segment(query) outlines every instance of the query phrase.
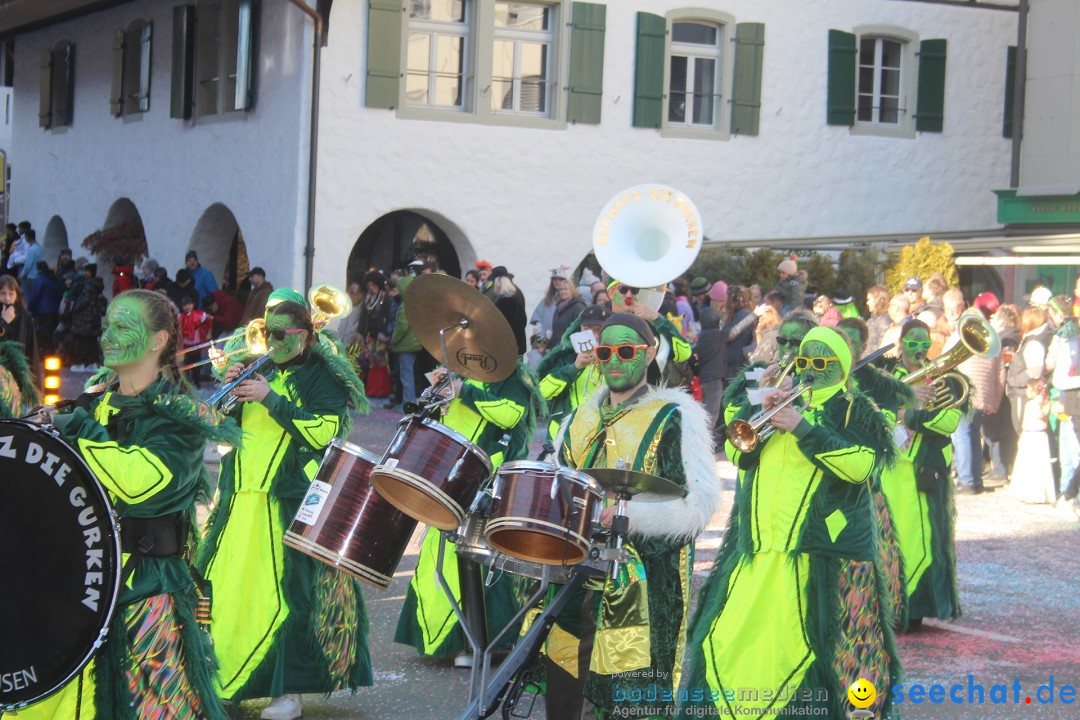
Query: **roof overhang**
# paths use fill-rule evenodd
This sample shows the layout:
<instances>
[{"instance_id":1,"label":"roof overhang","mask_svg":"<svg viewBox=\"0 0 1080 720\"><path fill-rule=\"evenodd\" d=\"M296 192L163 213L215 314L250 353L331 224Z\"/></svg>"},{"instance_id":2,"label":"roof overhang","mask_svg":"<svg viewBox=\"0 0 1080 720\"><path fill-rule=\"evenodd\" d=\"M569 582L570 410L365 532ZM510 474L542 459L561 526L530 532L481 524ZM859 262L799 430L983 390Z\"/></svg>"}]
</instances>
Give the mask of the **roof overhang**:
<instances>
[{"instance_id":1,"label":"roof overhang","mask_svg":"<svg viewBox=\"0 0 1080 720\"><path fill-rule=\"evenodd\" d=\"M0 0L0 37L10 37L111 7L123 4L132 0Z\"/></svg>"}]
</instances>

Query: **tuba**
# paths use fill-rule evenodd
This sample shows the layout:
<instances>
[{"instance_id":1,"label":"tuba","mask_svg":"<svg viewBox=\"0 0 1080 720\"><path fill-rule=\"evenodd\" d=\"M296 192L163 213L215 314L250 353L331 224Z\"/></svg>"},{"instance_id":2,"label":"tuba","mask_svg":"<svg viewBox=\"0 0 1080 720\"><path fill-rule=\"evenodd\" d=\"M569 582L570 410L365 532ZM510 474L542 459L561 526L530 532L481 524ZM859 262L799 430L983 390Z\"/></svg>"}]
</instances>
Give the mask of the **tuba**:
<instances>
[{"instance_id":1,"label":"tuba","mask_svg":"<svg viewBox=\"0 0 1080 720\"><path fill-rule=\"evenodd\" d=\"M308 303L311 309L311 315L312 323L316 330L323 328L332 320L343 317L351 312L353 305L347 293L329 284L322 284L311 288L307 297Z\"/></svg>"},{"instance_id":2,"label":"tuba","mask_svg":"<svg viewBox=\"0 0 1080 720\"><path fill-rule=\"evenodd\" d=\"M696 207L684 194L669 186L657 184L643 184L628 188L611 199L600 212L593 229L593 252L599 264L612 278L631 286L657 292L661 301L666 284L684 273L693 263L701 249L703 238L701 217ZM654 297L642 300L659 306Z\"/></svg>"},{"instance_id":3,"label":"tuba","mask_svg":"<svg viewBox=\"0 0 1080 720\"><path fill-rule=\"evenodd\" d=\"M962 315L957 329L959 340L951 349L918 370L904 377L903 382L910 385L915 385L926 380L930 380L936 396L923 408L929 410L944 410L963 405L970 393L970 382L963 374L953 371L959 364L974 356L991 359L1000 354L1001 346L996 330L980 315ZM949 379L960 387L959 396L950 388Z\"/></svg>"}]
</instances>

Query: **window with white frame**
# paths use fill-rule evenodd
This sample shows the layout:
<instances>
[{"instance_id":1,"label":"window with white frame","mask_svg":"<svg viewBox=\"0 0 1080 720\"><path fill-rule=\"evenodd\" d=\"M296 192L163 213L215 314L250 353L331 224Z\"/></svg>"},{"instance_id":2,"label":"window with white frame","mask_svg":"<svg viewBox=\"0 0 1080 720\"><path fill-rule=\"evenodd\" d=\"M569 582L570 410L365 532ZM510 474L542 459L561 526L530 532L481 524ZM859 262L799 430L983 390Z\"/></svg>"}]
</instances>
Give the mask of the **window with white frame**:
<instances>
[{"instance_id":1,"label":"window with white frame","mask_svg":"<svg viewBox=\"0 0 1080 720\"><path fill-rule=\"evenodd\" d=\"M721 114L721 102L723 83L724 25L693 21L676 21L671 24L671 37L668 67L667 110L667 125L677 127L710 128L717 127Z\"/></svg>"},{"instance_id":2,"label":"window with white frame","mask_svg":"<svg viewBox=\"0 0 1080 720\"><path fill-rule=\"evenodd\" d=\"M861 124L888 126L898 126L906 110L903 106L902 78L905 41L894 38L878 36L862 36L859 40L858 65L858 83L857 122Z\"/></svg>"},{"instance_id":3,"label":"window with white frame","mask_svg":"<svg viewBox=\"0 0 1080 720\"><path fill-rule=\"evenodd\" d=\"M196 6L195 71L194 102L195 115L200 117L249 110L252 104L253 26L253 0L199 0Z\"/></svg>"},{"instance_id":4,"label":"window with white frame","mask_svg":"<svg viewBox=\"0 0 1080 720\"><path fill-rule=\"evenodd\" d=\"M438 108L463 109L469 94L467 89L470 46L469 41L472 5L468 0L409 0L405 95L407 105Z\"/></svg>"},{"instance_id":5,"label":"window with white frame","mask_svg":"<svg viewBox=\"0 0 1080 720\"><path fill-rule=\"evenodd\" d=\"M491 78L491 95L492 111L547 117L551 114L551 89L559 76L553 67L554 29L557 25L556 6L535 3L507 2L497 0L494 5L494 24Z\"/></svg>"}]
</instances>

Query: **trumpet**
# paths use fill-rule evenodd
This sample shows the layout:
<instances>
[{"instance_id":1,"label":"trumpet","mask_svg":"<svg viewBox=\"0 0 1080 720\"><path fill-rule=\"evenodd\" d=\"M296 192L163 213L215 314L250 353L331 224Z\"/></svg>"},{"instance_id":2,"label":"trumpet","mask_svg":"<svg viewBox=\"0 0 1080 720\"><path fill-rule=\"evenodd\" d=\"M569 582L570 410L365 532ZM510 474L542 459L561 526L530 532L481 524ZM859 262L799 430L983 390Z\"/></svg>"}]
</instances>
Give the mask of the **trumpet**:
<instances>
[{"instance_id":1,"label":"trumpet","mask_svg":"<svg viewBox=\"0 0 1080 720\"><path fill-rule=\"evenodd\" d=\"M177 356L209 347L214 348L220 343L227 344L229 341L244 335L245 330L237 329L233 334L210 340L196 345L185 348L177 352Z\"/></svg>"},{"instance_id":2,"label":"trumpet","mask_svg":"<svg viewBox=\"0 0 1080 720\"><path fill-rule=\"evenodd\" d=\"M245 347L227 352L216 352L216 347L211 343L203 343L203 347L210 345L210 358L181 366L180 371L186 371L204 365L213 363L216 368L223 367L226 359L234 355L244 354L259 356L267 352L265 337L265 321L261 318L256 318L249 322L242 332L238 332L224 339L229 341L243 334ZM183 351L184 353L201 346L194 346Z\"/></svg>"},{"instance_id":3,"label":"trumpet","mask_svg":"<svg viewBox=\"0 0 1080 720\"><path fill-rule=\"evenodd\" d=\"M963 315L957 329L960 341L948 351L932 362L926 363L918 370L903 378L904 383L914 385L929 380L934 391L934 398L923 408L932 411L949 409L962 405L970 394L970 381L961 373L953 371L958 365L973 356L991 359L997 356L1001 349L1000 339L991 324L978 315ZM953 391L950 382L958 387L959 391Z\"/></svg>"},{"instance_id":4,"label":"trumpet","mask_svg":"<svg viewBox=\"0 0 1080 720\"><path fill-rule=\"evenodd\" d=\"M805 381L793 387L784 399L776 405L767 409L763 409L747 420L736 419L731 422L727 428L728 439L741 452L751 452L768 439L776 430L775 426L767 425L773 416L781 409L792 405L798 400L806 396L805 401L797 409L801 412L809 404L812 388L812 382Z\"/></svg>"}]
</instances>

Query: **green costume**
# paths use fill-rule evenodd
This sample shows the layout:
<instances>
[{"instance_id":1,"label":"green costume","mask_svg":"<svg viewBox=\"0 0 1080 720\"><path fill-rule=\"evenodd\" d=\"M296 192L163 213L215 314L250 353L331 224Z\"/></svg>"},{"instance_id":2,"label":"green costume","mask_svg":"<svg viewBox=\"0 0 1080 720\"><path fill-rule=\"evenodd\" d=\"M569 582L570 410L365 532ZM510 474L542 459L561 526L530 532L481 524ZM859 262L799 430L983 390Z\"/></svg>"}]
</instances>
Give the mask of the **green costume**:
<instances>
[{"instance_id":1,"label":"green costume","mask_svg":"<svg viewBox=\"0 0 1080 720\"><path fill-rule=\"evenodd\" d=\"M814 327L803 340L801 354L820 357L833 356L843 371L815 389L794 432L777 431L752 452L743 453L728 443L728 456L742 470L726 535L711 572L702 589L692 625L690 666L687 687L680 697L686 717L702 712L744 714L824 712L830 719L847 717L846 688L860 676L869 679L878 690L874 716L886 717L892 686L899 676L888 605L877 563L877 527L873 517L868 482L877 466L892 459L888 429L878 409L869 399L844 387L852 360L849 346L835 330ZM739 414L748 418L753 408L747 406Z\"/></svg>"},{"instance_id":2,"label":"green costume","mask_svg":"<svg viewBox=\"0 0 1080 720\"><path fill-rule=\"evenodd\" d=\"M5 418L19 417L39 402L39 394L21 343L14 341L0 342L0 417Z\"/></svg>"},{"instance_id":3,"label":"green costume","mask_svg":"<svg viewBox=\"0 0 1080 720\"><path fill-rule=\"evenodd\" d=\"M223 720L226 716L218 701L213 682L213 648L195 621L196 592L187 559L180 554L164 557L139 556L132 567L132 556L124 552L124 568L135 568L122 589L106 642L89 667L59 693L19 713L18 718L52 718L56 720L141 720L159 717L162 706L170 709L170 718ZM184 522L195 523L195 499L208 491L202 457L206 441L237 444L240 436L236 426L170 382L159 378L137 396L119 396L114 385L90 399L89 410L80 407L55 419L56 426L75 447L110 494L123 531L132 519L161 518L182 529Z\"/></svg>"},{"instance_id":4,"label":"green costume","mask_svg":"<svg viewBox=\"0 0 1080 720\"><path fill-rule=\"evenodd\" d=\"M604 380L597 363L591 363L584 368L578 368L575 363L578 353L567 336L560 345L547 353L537 367L537 374L540 378L539 389L548 405L550 422L547 429L546 440L554 440L563 421L591 395L604 386Z\"/></svg>"},{"instance_id":5,"label":"green costume","mask_svg":"<svg viewBox=\"0 0 1080 720\"><path fill-rule=\"evenodd\" d=\"M234 411L245 433L245 446L222 457L217 501L198 566L214 588L214 623L211 630L219 660L218 693L233 700L299 693L323 693L373 684L367 641L368 623L359 582L325 564L283 546L282 537L294 517L319 466L324 449L332 439L347 437L351 426L348 404L365 413L369 409L361 382L343 357L333 351L333 343L316 342L294 358L280 363L269 382L271 390L261 403L240 403ZM268 309L267 323L278 316Z\"/></svg>"},{"instance_id":6,"label":"green costume","mask_svg":"<svg viewBox=\"0 0 1080 720\"><path fill-rule=\"evenodd\" d=\"M953 619L961 615L956 579L956 559L954 539L954 492L950 472L952 455L951 436L967 408L962 407L936 411L908 410L897 434L897 458L894 466L882 473L881 481L902 563L893 563L890 572L897 573L892 582L904 589L899 605L904 614L896 618L903 625L911 619L926 617ZM894 377L903 378L910 373L902 363L897 363L893 371Z\"/></svg>"},{"instance_id":7,"label":"green costume","mask_svg":"<svg viewBox=\"0 0 1080 720\"><path fill-rule=\"evenodd\" d=\"M620 460L633 469L663 477L685 488L687 497L659 502L630 502L627 511L630 521L629 562L621 566L618 580L605 579L602 589L582 589L558 618L544 647L549 661L584 687L584 695L605 717L635 707L645 693L667 694L668 706L679 684L684 656L693 562L693 540L707 525L720 499L720 488L705 411L682 390L644 387L620 408L611 408L607 390L599 393L575 410L559 438L561 462L574 468L615 467ZM548 711L575 703L575 698L559 698L549 670ZM663 700L644 704L655 707L664 706Z\"/></svg>"},{"instance_id":8,"label":"green costume","mask_svg":"<svg viewBox=\"0 0 1080 720\"><path fill-rule=\"evenodd\" d=\"M495 470L505 461L525 459L536 427L535 403L543 403L537 392L535 378L525 365L519 364L514 374L500 382L490 383L468 380L463 382L460 395L449 403L441 422L479 446L489 457ZM432 528L427 531L399 618L394 638L395 642L413 646L422 654L437 657L453 655L465 649L466 639L450 603L436 576L438 545L442 541L439 530ZM509 622L516 611L512 578L502 573L494 584L485 586L484 592L489 638ZM445 542L443 574L459 605L461 596L457 561L453 546ZM517 633L509 632L504 638L511 643ZM504 435L510 435L506 445L502 442Z\"/></svg>"}]
</instances>

